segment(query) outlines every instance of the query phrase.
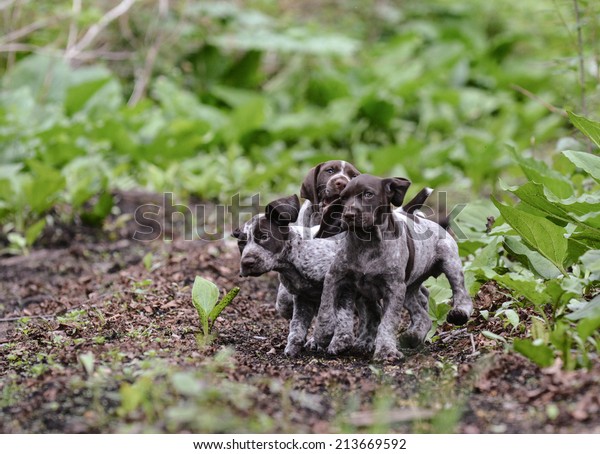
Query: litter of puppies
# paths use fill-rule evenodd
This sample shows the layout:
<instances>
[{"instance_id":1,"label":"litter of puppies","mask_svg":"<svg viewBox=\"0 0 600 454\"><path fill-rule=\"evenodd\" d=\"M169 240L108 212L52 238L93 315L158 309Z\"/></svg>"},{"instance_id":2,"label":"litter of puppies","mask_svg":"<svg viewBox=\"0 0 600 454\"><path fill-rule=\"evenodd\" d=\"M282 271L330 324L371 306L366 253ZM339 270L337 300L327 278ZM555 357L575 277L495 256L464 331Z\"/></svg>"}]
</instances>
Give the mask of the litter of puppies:
<instances>
[{"instance_id":1,"label":"litter of puppies","mask_svg":"<svg viewBox=\"0 0 600 454\"><path fill-rule=\"evenodd\" d=\"M234 232L241 253L240 276L258 276L270 271L278 271L280 282L277 298L277 308L280 314L291 320L285 355L294 356L304 351L324 351L332 355L353 351L371 354L376 361L397 361L403 356L398 346L416 348L423 344L432 324L428 314L428 292L423 282L430 277L446 274L453 292L452 308L447 317L448 323L464 325L472 314L472 301L465 288L463 272L456 242L445 227L417 213L433 190L426 188L402 208L410 181L403 178L382 178L360 173L353 165L344 161L329 161L312 168L302 184L300 195L306 199L302 206L296 195L278 199L268 204L264 214L258 214ZM410 314L410 324L407 330L397 337L403 308ZM315 319L312 337L308 332ZM356 313L358 320L356 334L354 319Z\"/></svg>"}]
</instances>

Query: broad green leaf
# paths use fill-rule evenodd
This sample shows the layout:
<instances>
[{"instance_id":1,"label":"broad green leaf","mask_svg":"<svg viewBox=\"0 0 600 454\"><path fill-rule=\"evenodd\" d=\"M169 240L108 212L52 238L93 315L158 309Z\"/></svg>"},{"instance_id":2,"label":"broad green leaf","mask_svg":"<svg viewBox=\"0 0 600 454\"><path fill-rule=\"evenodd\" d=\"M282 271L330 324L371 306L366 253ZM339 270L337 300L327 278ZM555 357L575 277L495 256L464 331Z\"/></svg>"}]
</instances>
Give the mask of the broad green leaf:
<instances>
[{"instance_id":1,"label":"broad green leaf","mask_svg":"<svg viewBox=\"0 0 600 454\"><path fill-rule=\"evenodd\" d=\"M577 331L582 340L584 341L600 328L600 315L594 318L587 318L580 320L577 326Z\"/></svg>"},{"instance_id":2,"label":"broad green leaf","mask_svg":"<svg viewBox=\"0 0 600 454\"><path fill-rule=\"evenodd\" d=\"M95 79L86 81L78 85L72 86L67 89L65 103L65 109L68 115L72 115L82 109L90 98L106 84L111 79L109 76L103 78Z\"/></svg>"},{"instance_id":3,"label":"broad green leaf","mask_svg":"<svg viewBox=\"0 0 600 454\"><path fill-rule=\"evenodd\" d=\"M551 218L555 218L569 223L570 219L565 210L548 200L543 185L535 182L529 182L515 189L508 189L520 198L525 203L545 213Z\"/></svg>"},{"instance_id":4,"label":"broad green leaf","mask_svg":"<svg viewBox=\"0 0 600 454\"><path fill-rule=\"evenodd\" d=\"M506 339L502 336L494 333L487 330L483 330L481 333L483 336L489 339L494 340L501 342L505 345L507 343Z\"/></svg>"},{"instance_id":5,"label":"broad green leaf","mask_svg":"<svg viewBox=\"0 0 600 454\"><path fill-rule=\"evenodd\" d=\"M207 123L215 130L219 130L227 124L227 115L222 111L214 107L202 104L196 96L192 93L182 89L174 83L161 76L155 83L153 89L154 96L158 99L166 114L176 117L198 119Z\"/></svg>"},{"instance_id":6,"label":"broad green leaf","mask_svg":"<svg viewBox=\"0 0 600 454\"><path fill-rule=\"evenodd\" d=\"M446 278L443 275L437 278L430 278L426 281L426 285L429 290L429 315L432 320L437 323L444 323L447 314L451 308L447 303L452 296L452 292Z\"/></svg>"},{"instance_id":7,"label":"broad green leaf","mask_svg":"<svg viewBox=\"0 0 600 454\"><path fill-rule=\"evenodd\" d=\"M216 306L212 310L209 315L210 321L211 319L210 327L212 327L215 321L218 317L224 308L225 308L229 305L238 294L240 290L239 286L234 288L230 290Z\"/></svg>"},{"instance_id":8,"label":"broad green leaf","mask_svg":"<svg viewBox=\"0 0 600 454\"><path fill-rule=\"evenodd\" d=\"M527 244L553 263L565 275L563 264L568 255L568 241L565 237L566 231L561 227L544 218L527 213L523 211L500 203L494 199L494 203L501 213L504 218L523 239Z\"/></svg>"},{"instance_id":9,"label":"broad green leaf","mask_svg":"<svg viewBox=\"0 0 600 454\"><path fill-rule=\"evenodd\" d=\"M600 279L600 250L595 249L588 251L580 257L580 260L586 270L590 272L592 276L592 278L597 280Z\"/></svg>"},{"instance_id":10,"label":"broad green leaf","mask_svg":"<svg viewBox=\"0 0 600 454\"><path fill-rule=\"evenodd\" d=\"M10 244L13 245L22 250L26 248L27 244L26 239L20 234L16 232L12 232L8 233L7 238Z\"/></svg>"},{"instance_id":11,"label":"broad green leaf","mask_svg":"<svg viewBox=\"0 0 600 454\"><path fill-rule=\"evenodd\" d=\"M524 157L519 154L513 149L511 149L512 156L519 165L529 180L536 183L542 184L558 197L563 198L567 198L573 196L573 187L571 182L564 176L560 173L550 168L542 161Z\"/></svg>"},{"instance_id":12,"label":"broad green leaf","mask_svg":"<svg viewBox=\"0 0 600 454\"><path fill-rule=\"evenodd\" d=\"M42 232L46 224L45 217L35 223L31 226L25 231L25 237L27 246L32 246Z\"/></svg>"},{"instance_id":13,"label":"broad green leaf","mask_svg":"<svg viewBox=\"0 0 600 454\"><path fill-rule=\"evenodd\" d=\"M261 127L265 123L267 106L265 99L260 97L256 97L240 105L235 108L230 117L230 123L224 135L232 142L238 141L245 134L253 130Z\"/></svg>"},{"instance_id":14,"label":"broad green leaf","mask_svg":"<svg viewBox=\"0 0 600 454\"><path fill-rule=\"evenodd\" d=\"M457 230L463 233L465 237L471 240L478 239L487 242L492 240L486 233L488 220L491 217L498 218L499 212L488 198L485 200L477 200L469 203L458 213L456 217L452 219L452 228L455 232Z\"/></svg>"},{"instance_id":15,"label":"broad green leaf","mask_svg":"<svg viewBox=\"0 0 600 454\"><path fill-rule=\"evenodd\" d=\"M465 285L470 294L475 294L479 287L477 284L479 275L481 275L480 270L491 269L497 266L499 257L498 254L499 243L500 239L496 236L491 242L474 253L475 257L471 263L465 267L464 273L465 277Z\"/></svg>"},{"instance_id":16,"label":"broad green leaf","mask_svg":"<svg viewBox=\"0 0 600 454\"><path fill-rule=\"evenodd\" d=\"M575 151L567 150L562 153L572 162L578 167L583 169L595 179L595 180L600 182L600 156L595 155L590 153L579 151Z\"/></svg>"},{"instance_id":17,"label":"broad green leaf","mask_svg":"<svg viewBox=\"0 0 600 454\"><path fill-rule=\"evenodd\" d=\"M504 287L512 291L512 293L525 298L538 306L546 304L549 300L548 296L542 291L544 287L534 279L514 273L509 273L502 275L494 274L492 275L487 274L487 277L494 280Z\"/></svg>"},{"instance_id":18,"label":"broad green leaf","mask_svg":"<svg viewBox=\"0 0 600 454\"><path fill-rule=\"evenodd\" d=\"M581 296L583 289L583 285L581 280L571 276L549 280L544 283L545 287L544 292L549 298L548 298L555 308L559 309L564 307L574 298L578 298Z\"/></svg>"},{"instance_id":19,"label":"broad green leaf","mask_svg":"<svg viewBox=\"0 0 600 454\"><path fill-rule=\"evenodd\" d=\"M11 69L8 73L9 77L4 77L2 80L3 86L10 91L16 90L21 87L28 87L36 100L43 101L39 104L50 103L62 104L65 96L66 90L69 84L72 71L65 59L60 56L54 55L47 53L36 53L19 60Z\"/></svg>"},{"instance_id":20,"label":"broad green leaf","mask_svg":"<svg viewBox=\"0 0 600 454\"><path fill-rule=\"evenodd\" d=\"M590 120L582 116L575 114L572 112L567 112L570 120L573 124L575 126L588 137L596 144L596 146L600 147L600 123Z\"/></svg>"},{"instance_id":21,"label":"broad green leaf","mask_svg":"<svg viewBox=\"0 0 600 454\"><path fill-rule=\"evenodd\" d=\"M199 276L196 276L192 290L192 301L197 310L201 311L205 317L208 317L218 301L219 295L219 288L212 282Z\"/></svg>"},{"instance_id":22,"label":"broad green leaf","mask_svg":"<svg viewBox=\"0 0 600 454\"><path fill-rule=\"evenodd\" d=\"M520 320L518 315L516 311L512 309L507 309L503 312L509 322L512 326L516 328L519 324Z\"/></svg>"},{"instance_id":23,"label":"broad green leaf","mask_svg":"<svg viewBox=\"0 0 600 454\"><path fill-rule=\"evenodd\" d=\"M513 342L514 350L536 363L541 367L548 367L552 365L554 361L554 353L552 349L546 345L538 344L527 339L515 339Z\"/></svg>"},{"instance_id":24,"label":"broad green leaf","mask_svg":"<svg viewBox=\"0 0 600 454\"><path fill-rule=\"evenodd\" d=\"M26 203L34 213L41 214L45 212L52 207L60 195L59 192L65 187L65 181L63 176L56 170L37 161L29 161L28 164L31 170L31 174L26 174L27 178L24 180L22 188Z\"/></svg>"},{"instance_id":25,"label":"broad green leaf","mask_svg":"<svg viewBox=\"0 0 600 454\"><path fill-rule=\"evenodd\" d=\"M581 308L566 316L566 318L572 321L575 321L583 319L592 319L600 317L600 295L598 295L590 301L586 303Z\"/></svg>"},{"instance_id":26,"label":"broad green leaf","mask_svg":"<svg viewBox=\"0 0 600 454\"><path fill-rule=\"evenodd\" d=\"M555 278L561 274L559 269L547 259L538 252L530 249L521 242L517 237L511 236L505 236L505 246L514 254L523 260L530 270L533 271L541 277L545 279L550 279Z\"/></svg>"}]
</instances>

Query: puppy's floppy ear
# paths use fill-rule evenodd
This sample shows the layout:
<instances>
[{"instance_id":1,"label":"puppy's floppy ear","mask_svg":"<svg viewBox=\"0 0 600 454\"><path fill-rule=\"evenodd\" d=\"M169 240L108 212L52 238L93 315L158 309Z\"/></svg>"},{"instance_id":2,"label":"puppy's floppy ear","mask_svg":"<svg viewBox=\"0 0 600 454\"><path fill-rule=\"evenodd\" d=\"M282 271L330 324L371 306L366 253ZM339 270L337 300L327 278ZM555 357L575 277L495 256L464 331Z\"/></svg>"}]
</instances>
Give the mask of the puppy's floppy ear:
<instances>
[{"instance_id":1,"label":"puppy's floppy ear","mask_svg":"<svg viewBox=\"0 0 600 454\"><path fill-rule=\"evenodd\" d=\"M320 164L310 169L301 186L301 191L300 196L303 198L308 200L315 205L319 203L318 197L317 186L317 180L322 164Z\"/></svg>"},{"instance_id":2,"label":"puppy's floppy ear","mask_svg":"<svg viewBox=\"0 0 600 454\"><path fill-rule=\"evenodd\" d=\"M240 228L236 228L232 233L232 236L237 239L243 240L247 239L246 236L247 235L243 232L242 232Z\"/></svg>"},{"instance_id":3,"label":"puppy's floppy ear","mask_svg":"<svg viewBox=\"0 0 600 454\"><path fill-rule=\"evenodd\" d=\"M317 233L314 238L328 238L347 230L348 225L343 222L342 218L343 206L339 198L326 207Z\"/></svg>"},{"instance_id":4,"label":"puppy's floppy ear","mask_svg":"<svg viewBox=\"0 0 600 454\"><path fill-rule=\"evenodd\" d=\"M391 203L396 206L401 206L405 197L407 190L411 184L410 180L404 178L397 177L393 178L387 178L382 180L383 188Z\"/></svg>"},{"instance_id":5,"label":"puppy's floppy ear","mask_svg":"<svg viewBox=\"0 0 600 454\"><path fill-rule=\"evenodd\" d=\"M300 204L298 196L294 194L294 195L278 199L270 203L266 207L265 212L267 219L279 225L285 226L296 221L298 217L300 208Z\"/></svg>"}]
</instances>

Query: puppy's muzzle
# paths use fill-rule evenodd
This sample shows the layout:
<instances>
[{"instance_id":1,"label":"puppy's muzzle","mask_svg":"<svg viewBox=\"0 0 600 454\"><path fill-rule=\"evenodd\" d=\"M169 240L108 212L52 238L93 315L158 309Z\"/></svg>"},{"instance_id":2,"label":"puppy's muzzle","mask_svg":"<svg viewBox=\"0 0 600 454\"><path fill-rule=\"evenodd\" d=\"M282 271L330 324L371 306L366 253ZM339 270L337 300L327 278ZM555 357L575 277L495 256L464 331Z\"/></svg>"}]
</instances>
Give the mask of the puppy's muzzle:
<instances>
[{"instance_id":1,"label":"puppy's muzzle","mask_svg":"<svg viewBox=\"0 0 600 454\"><path fill-rule=\"evenodd\" d=\"M337 197L344 190L347 185L349 181L345 176L340 176L329 181L326 187L325 194L327 199L332 199Z\"/></svg>"},{"instance_id":2,"label":"puppy's muzzle","mask_svg":"<svg viewBox=\"0 0 600 454\"><path fill-rule=\"evenodd\" d=\"M241 260L240 266L240 276L243 277L252 276L256 276L261 275L256 269L258 262L254 257L246 257Z\"/></svg>"}]
</instances>

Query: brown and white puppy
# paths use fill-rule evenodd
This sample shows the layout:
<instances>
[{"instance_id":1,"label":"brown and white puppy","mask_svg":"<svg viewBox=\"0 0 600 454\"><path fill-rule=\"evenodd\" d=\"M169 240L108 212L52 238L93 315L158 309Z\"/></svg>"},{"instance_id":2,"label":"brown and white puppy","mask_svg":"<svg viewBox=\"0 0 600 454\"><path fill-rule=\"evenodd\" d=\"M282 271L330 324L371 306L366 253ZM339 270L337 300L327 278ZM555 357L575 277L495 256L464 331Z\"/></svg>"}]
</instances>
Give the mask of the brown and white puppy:
<instances>
[{"instance_id":1,"label":"brown and white puppy","mask_svg":"<svg viewBox=\"0 0 600 454\"><path fill-rule=\"evenodd\" d=\"M338 198L341 192L351 180L362 173L352 164L342 160L330 160L317 165L310 170L304 180L301 186L301 197L306 199L299 216L299 224L304 227L308 227L320 225L324 209L332 202Z\"/></svg>"},{"instance_id":2,"label":"brown and white puppy","mask_svg":"<svg viewBox=\"0 0 600 454\"><path fill-rule=\"evenodd\" d=\"M325 349L333 355L349 349L354 343L353 327L354 301L366 297L371 301L380 301L382 313L374 345L374 360L397 360L403 356L397 349L396 337L402 306L407 308L411 316L411 326L407 335L416 343L422 342L432 324L425 307L417 302L422 284L428 277L444 273L449 280L453 293L453 308L447 315L448 322L459 325L466 323L472 312L472 302L465 288L461 263L456 242L439 224L420 217L403 214L399 215L393 212L392 205L401 206L410 182L403 178L389 178L383 179L370 175L363 174L350 182L340 195L340 205L347 232L325 277L322 298L311 348Z\"/></svg>"},{"instance_id":3,"label":"brown and white puppy","mask_svg":"<svg viewBox=\"0 0 600 454\"><path fill-rule=\"evenodd\" d=\"M280 281L279 298L283 289L291 300L292 311L285 355L294 356L300 353L304 345L309 327L319 308L324 278L337 252L339 240L333 238L304 240L296 227L289 225L297 220L300 204L296 195L275 200L266 206L265 214L256 215L241 228L232 233L238 240L241 254L240 269L240 276L259 276L270 271L276 271L279 275ZM360 336L354 346L360 350L369 350L373 344L379 318L378 314L363 314L361 310L366 310L367 306L360 299L355 302L361 323L359 330ZM369 309L378 311L376 304L369 304Z\"/></svg>"},{"instance_id":4,"label":"brown and white puppy","mask_svg":"<svg viewBox=\"0 0 600 454\"><path fill-rule=\"evenodd\" d=\"M337 199L348 182L360 174L354 165L346 161L340 160L331 160L319 164L309 170L301 185L301 196L305 201L300 209L296 226L301 229L303 238L327 238L335 235L340 230L332 227L317 235L318 227L322 223L323 215L330 203ZM291 319L293 315L293 296L286 290L285 286L280 285L277 293L276 308L279 314L287 319Z\"/></svg>"}]
</instances>

